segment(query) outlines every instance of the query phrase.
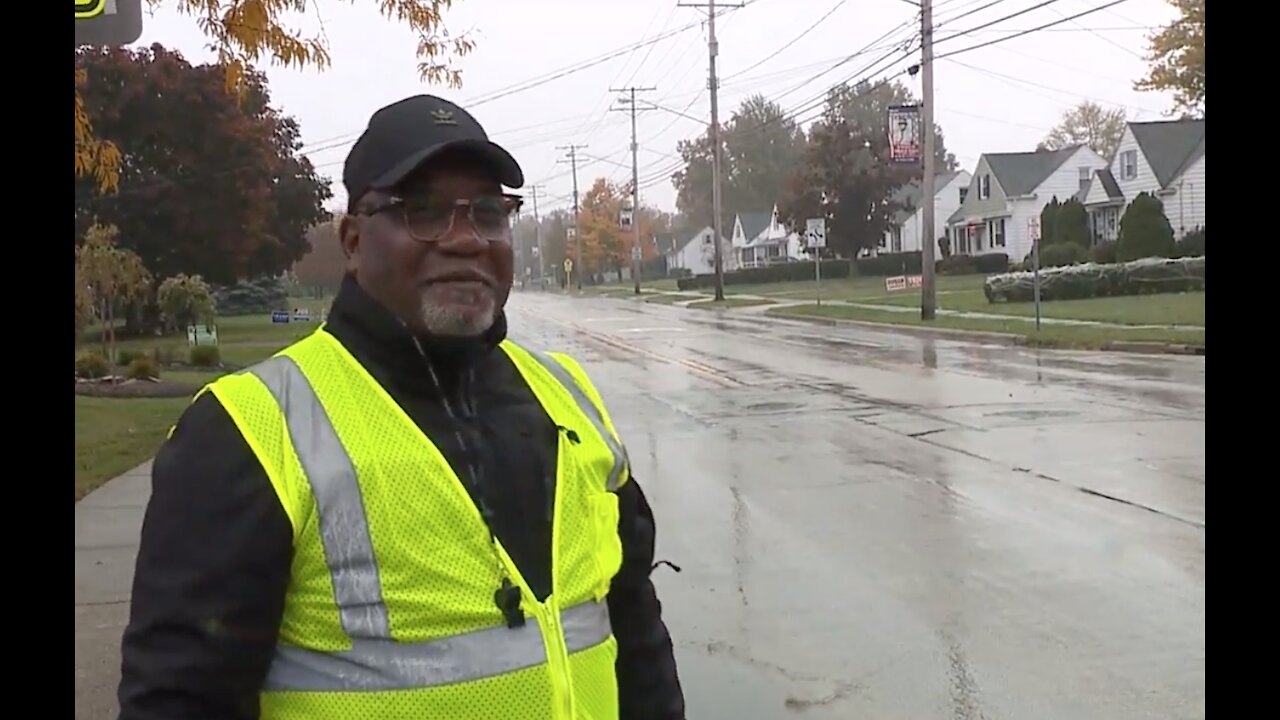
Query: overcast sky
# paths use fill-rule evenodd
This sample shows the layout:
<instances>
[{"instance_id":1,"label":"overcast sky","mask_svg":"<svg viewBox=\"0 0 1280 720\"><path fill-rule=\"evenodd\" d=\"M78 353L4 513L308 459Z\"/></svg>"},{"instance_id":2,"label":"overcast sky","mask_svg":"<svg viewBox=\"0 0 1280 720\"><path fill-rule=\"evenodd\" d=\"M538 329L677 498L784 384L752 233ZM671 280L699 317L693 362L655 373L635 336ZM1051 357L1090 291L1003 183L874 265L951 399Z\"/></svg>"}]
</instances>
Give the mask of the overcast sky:
<instances>
[{"instance_id":1,"label":"overcast sky","mask_svg":"<svg viewBox=\"0 0 1280 720\"><path fill-rule=\"evenodd\" d=\"M494 139L511 151L524 167L527 181L538 184L541 211L570 206L571 177L557 145L587 144L578 172L581 190L601 175L622 183L630 179L629 119L625 113L608 111L615 97L607 88L628 85L657 87L639 96L661 107L639 114L641 201L674 211L675 191L667 176L679 166L676 142L702 134L709 116L705 12L666 0L457 0L445 19L451 32L472 31L478 47L461 61L463 89L425 86L417 77L414 36L378 15L372 0L312 0L313 11L296 19L296 26L326 38L333 62L327 71L266 68L275 105L300 120L307 155L333 181L336 198L345 200L340 181L342 160L374 109L423 91L447 97L472 111ZM937 61L935 76L937 119L962 167L972 170L982 152L1030 151L1067 109L1087 98L1108 108L1123 107L1131 120L1160 120L1171 106L1168 95L1132 91L1132 82L1145 73L1146 36L1176 16L1165 0L1127 0L1118 5L1044 30ZM721 119L753 92L773 98L790 111L813 106L825 88L849 78L866 77L867 67L919 28L914 0L746 0L744 7L724 13L718 21ZM1046 0L934 0L939 55L1008 36L1102 6L1111 0L1058 0L1012 18L1000 20ZM178 14L171 2L145 20L140 44L161 43L196 61L212 58L193 18ZM669 37L527 89L504 92L665 35ZM896 52L872 69L872 79L900 73L915 61ZM948 39L952 34L999 20L991 27ZM837 62L870 46L871 50L831 70ZM918 94L919 79L903 78ZM799 113L800 120L810 120L816 110Z\"/></svg>"}]
</instances>

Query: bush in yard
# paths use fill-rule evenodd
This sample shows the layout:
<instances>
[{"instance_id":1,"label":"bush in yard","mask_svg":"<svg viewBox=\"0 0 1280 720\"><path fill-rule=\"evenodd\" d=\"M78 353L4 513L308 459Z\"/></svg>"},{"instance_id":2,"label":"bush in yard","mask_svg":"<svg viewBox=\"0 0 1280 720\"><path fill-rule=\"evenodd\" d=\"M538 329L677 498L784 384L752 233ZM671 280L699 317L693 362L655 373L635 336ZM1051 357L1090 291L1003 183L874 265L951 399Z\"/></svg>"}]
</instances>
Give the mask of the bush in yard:
<instances>
[{"instance_id":1,"label":"bush in yard","mask_svg":"<svg viewBox=\"0 0 1280 720\"><path fill-rule=\"evenodd\" d=\"M813 280L815 271L812 262L794 262L746 269L723 273L725 286ZM715 274L709 274L677 278L677 288L682 291L701 290L715 288ZM835 279L848 278L850 271L849 261L845 260L822 260L821 273L824 279ZM917 259L917 272L919 266Z\"/></svg>"},{"instance_id":2,"label":"bush in yard","mask_svg":"<svg viewBox=\"0 0 1280 720\"><path fill-rule=\"evenodd\" d=\"M1195 291L1205 289L1205 257L1175 259L1161 258L1146 258L1129 262L1103 265L1091 263L1049 268L1040 272L1041 300L1046 301L1099 297ZM1034 295L1034 278L1031 272L1013 272L989 277L984 284L984 293L989 302L1031 302Z\"/></svg>"},{"instance_id":3,"label":"bush in yard","mask_svg":"<svg viewBox=\"0 0 1280 720\"><path fill-rule=\"evenodd\" d=\"M157 365L154 360L145 355L137 355L129 362L125 372L126 377L137 380L142 380L158 378L160 373Z\"/></svg>"},{"instance_id":4,"label":"bush in yard","mask_svg":"<svg viewBox=\"0 0 1280 720\"><path fill-rule=\"evenodd\" d=\"M106 376L110 370L108 361L101 354L94 352L84 354L75 359L75 377L85 379L98 379Z\"/></svg>"},{"instance_id":5,"label":"bush in yard","mask_svg":"<svg viewBox=\"0 0 1280 720\"><path fill-rule=\"evenodd\" d=\"M1090 243L1090 227L1088 213L1084 206L1077 200L1073 199L1059 205L1054 222L1054 235L1046 244L1060 245L1071 244L1079 247L1087 253Z\"/></svg>"},{"instance_id":6,"label":"bush in yard","mask_svg":"<svg viewBox=\"0 0 1280 720\"><path fill-rule=\"evenodd\" d=\"M976 261L974 256L960 254L962 255L952 255L941 258L935 262L935 272L938 274L949 275L960 275L973 274L977 272Z\"/></svg>"},{"instance_id":7,"label":"bush in yard","mask_svg":"<svg viewBox=\"0 0 1280 720\"><path fill-rule=\"evenodd\" d=\"M873 257L860 258L855 261L855 271L858 276L885 277L903 275L912 275L921 273L922 267L922 253L918 251L895 253L880 253Z\"/></svg>"},{"instance_id":8,"label":"bush in yard","mask_svg":"<svg viewBox=\"0 0 1280 720\"><path fill-rule=\"evenodd\" d=\"M1205 255L1205 230L1203 226L1198 226L1189 232L1176 242L1175 253L1178 257L1199 257Z\"/></svg>"},{"instance_id":9,"label":"bush in yard","mask_svg":"<svg viewBox=\"0 0 1280 720\"><path fill-rule=\"evenodd\" d=\"M1100 242L1091 249L1090 254L1093 263L1102 264L1109 264L1117 262L1116 242Z\"/></svg>"},{"instance_id":10,"label":"bush in yard","mask_svg":"<svg viewBox=\"0 0 1280 720\"><path fill-rule=\"evenodd\" d=\"M221 364L219 347L211 345L199 345L191 348L189 354L189 361L191 365L195 367L210 368L217 367Z\"/></svg>"},{"instance_id":11,"label":"bush in yard","mask_svg":"<svg viewBox=\"0 0 1280 720\"><path fill-rule=\"evenodd\" d=\"M1117 243L1117 261L1127 262L1143 258L1161 257L1166 258L1174 255L1175 245L1172 227L1164 214L1162 202L1154 196L1144 192L1138 194L1125 210L1120 220L1119 235Z\"/></svg>"},{"instance_id":12,"label":"bush in yard","mask_svg":"<svg viewBox=\"0 0 1280 720\"><path fill-rule=\"evenodd\" d=\"M232 286L221 286L213 288L213 299L220 314L229 316L267 313L289 307L287 285L282 278L268 276L249 281L244 281Z\"/></svg>"},{"instance_id":13,"label":"bush in yard","mask_svg":"<svg viewBox=\"0 0 1280 720\"><path fill-rule=\"evenodd\" d=\"M1089 253L1084 247L1073 242L1069 242L1042 246L1040 250L1040 267L1045 268L1066 266L1079 264L1088 261Z\"/></svg>"},{"instance_id":14,"label":"bush in yard","mask_svg":"<svg viewBox=\"0 0 1280 720\"><path fill-rule=\"evenodd\" d=\"M140 356L145 356L145 353L126 349L122 349L117 352L117 364L121 366L127 366L136 358Z\"/></svg>"},{"instance_id":15,"label":"bush in yard","mask_svg":"<svg viewBox=\"0 0 1280 720\"><path fill-rule=\"evenodd\" d=\"M1000 252L998 253L987 253L973 256L974 263L976 272L989 274L992 273L1006 273L1010 268L1010 261L1009 256L1005 253Z\"/></svg>"}]
</instances>

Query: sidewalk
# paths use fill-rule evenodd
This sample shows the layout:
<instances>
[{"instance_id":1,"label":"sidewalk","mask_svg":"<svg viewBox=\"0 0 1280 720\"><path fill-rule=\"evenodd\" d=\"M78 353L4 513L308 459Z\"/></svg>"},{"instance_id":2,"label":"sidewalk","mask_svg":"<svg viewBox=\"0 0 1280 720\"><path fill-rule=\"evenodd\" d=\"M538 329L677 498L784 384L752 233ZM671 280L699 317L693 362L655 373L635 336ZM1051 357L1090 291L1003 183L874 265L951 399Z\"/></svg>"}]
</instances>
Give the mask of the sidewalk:
<instances>
[{"instance_id":1,"label":"sidewalk","mask_svg":"<svg viewBox=\"0 0 1280 720\"><path fill-rule=\"evenodd\" d=\"M150 490L150 461L110 481L75 505L75 720L114 720L118 711L115 693L120 671L120 639L127 620L134 565L143 515Z\"/></svg>"}]
</instances>

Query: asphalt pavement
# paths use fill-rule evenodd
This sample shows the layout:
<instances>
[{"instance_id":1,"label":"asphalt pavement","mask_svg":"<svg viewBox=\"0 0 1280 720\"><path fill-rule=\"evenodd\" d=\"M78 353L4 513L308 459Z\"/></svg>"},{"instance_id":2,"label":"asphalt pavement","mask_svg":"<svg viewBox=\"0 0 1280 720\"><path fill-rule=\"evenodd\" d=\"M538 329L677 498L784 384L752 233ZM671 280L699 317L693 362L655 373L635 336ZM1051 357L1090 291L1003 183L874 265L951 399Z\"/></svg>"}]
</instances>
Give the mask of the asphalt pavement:
<instances>
[{"instance_id":1,"label":"asphalt pavement","mask_svg":"<svg viewBox=\"0 0 1280 720\"><path fill-rule=\"evenodd\" d=\"M627 445L633 470L658 514L658 556L682 567L654 572L677 648L692 720L798 718L900 720L1179 720L1205 717L1205 358L1049 351L957 340L937 340L861 328L836 328L742 314L551 294L516 293L510 307L513 340L577 356L601 389ZM111 718L119 639L146 479L117 480L76 506L77 720Z\"/></svg>"}]
</instances>

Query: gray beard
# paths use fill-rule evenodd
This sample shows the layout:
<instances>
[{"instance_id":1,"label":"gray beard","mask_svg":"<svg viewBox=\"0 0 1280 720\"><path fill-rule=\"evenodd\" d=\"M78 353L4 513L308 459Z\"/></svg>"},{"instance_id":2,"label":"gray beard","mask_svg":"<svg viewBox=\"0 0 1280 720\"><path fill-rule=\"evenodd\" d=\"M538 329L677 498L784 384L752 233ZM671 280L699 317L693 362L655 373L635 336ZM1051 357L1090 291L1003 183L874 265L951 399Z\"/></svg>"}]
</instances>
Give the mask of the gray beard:
<instances>
[{"instance_id":1,"label":"gray beard","mask_svg":"<svg viewBox=\"0 0 1280 720\"><path fill-rule=\"evenodd\" d=\"M473 337L481 335L492 326L496 318L496 304L492 297L486 299L482 308L461 307L435 303L424 298L420 307L420 317L426 330L433 335L461 337Z\"/></svg>"}]
</instances>

